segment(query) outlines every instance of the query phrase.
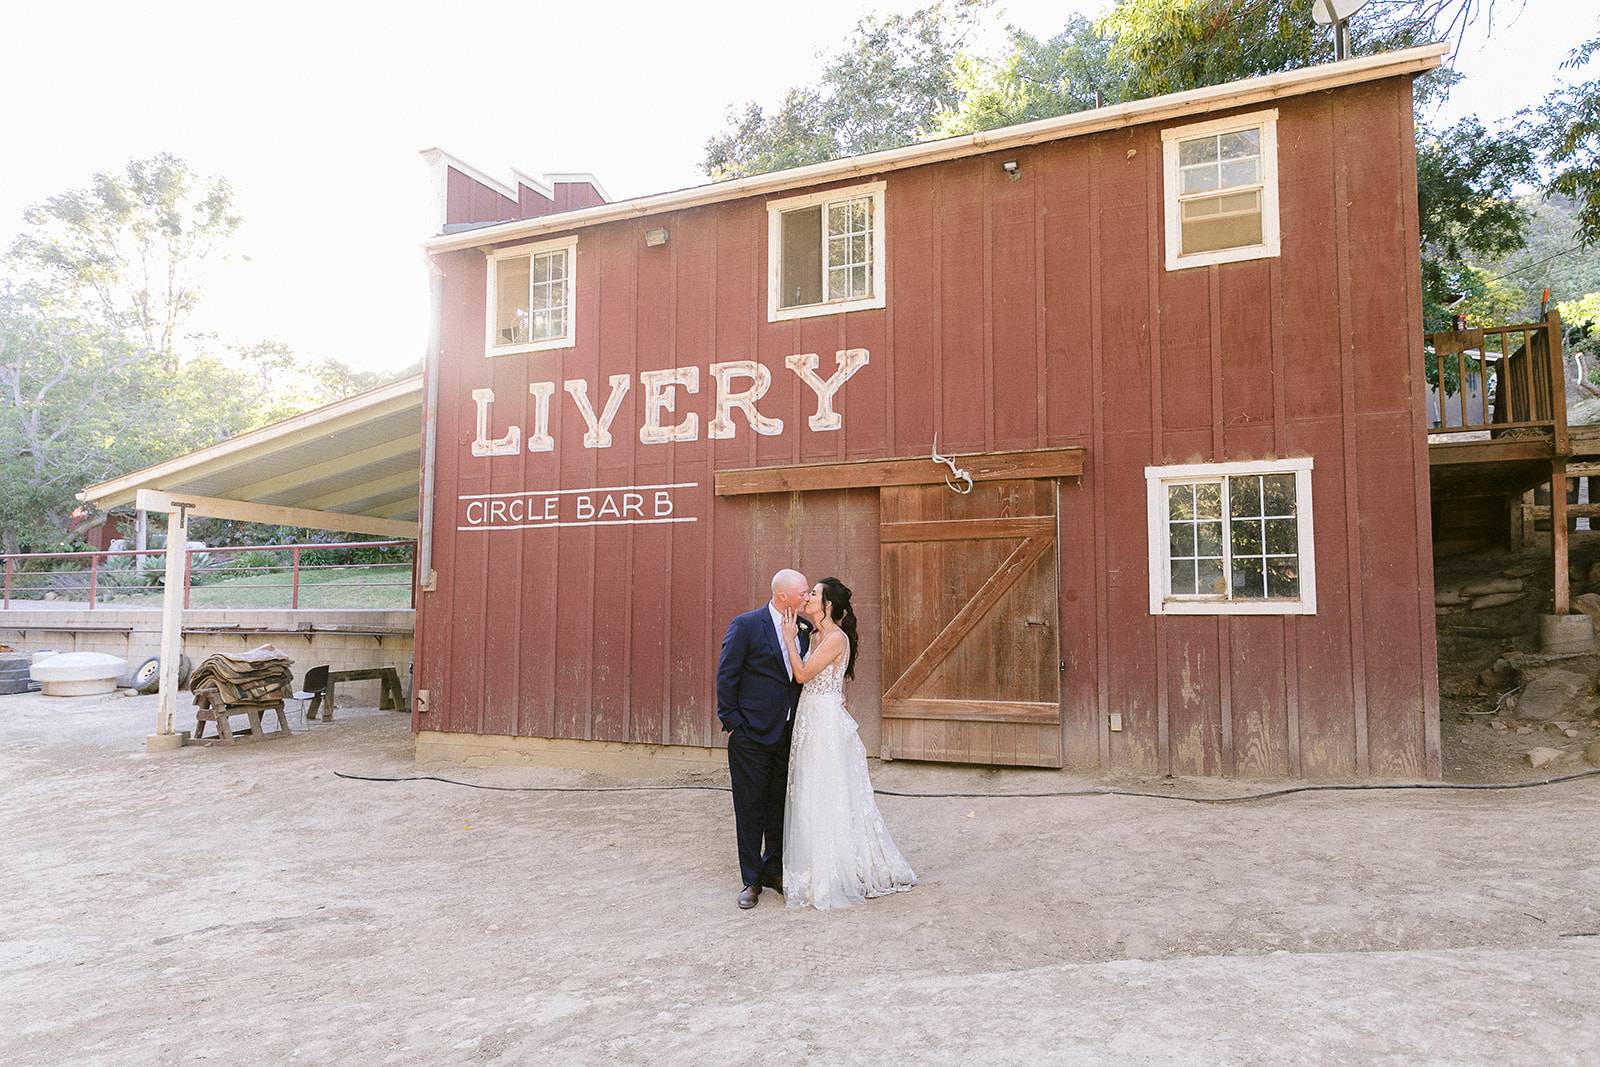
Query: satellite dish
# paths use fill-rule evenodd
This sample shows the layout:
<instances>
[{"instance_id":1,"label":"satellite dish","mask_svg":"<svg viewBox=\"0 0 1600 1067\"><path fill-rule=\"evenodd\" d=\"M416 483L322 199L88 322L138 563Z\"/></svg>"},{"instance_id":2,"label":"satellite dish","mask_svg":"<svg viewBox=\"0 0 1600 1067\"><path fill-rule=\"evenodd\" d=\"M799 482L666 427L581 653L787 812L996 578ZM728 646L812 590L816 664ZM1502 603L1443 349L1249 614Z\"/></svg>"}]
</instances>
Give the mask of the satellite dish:
<instances>
[{"instance_id":1,"label":"satellite dish","mask_svg":"<svg viewBox=\"0 0 1600 1067\"><path fill-rule=\"evenodd\" d=\"M1312 10L1314 22L1320 25L1334 25L1349 18L1365 5L1369 0L1313 0Z\"/></svg>"}]
</instances>

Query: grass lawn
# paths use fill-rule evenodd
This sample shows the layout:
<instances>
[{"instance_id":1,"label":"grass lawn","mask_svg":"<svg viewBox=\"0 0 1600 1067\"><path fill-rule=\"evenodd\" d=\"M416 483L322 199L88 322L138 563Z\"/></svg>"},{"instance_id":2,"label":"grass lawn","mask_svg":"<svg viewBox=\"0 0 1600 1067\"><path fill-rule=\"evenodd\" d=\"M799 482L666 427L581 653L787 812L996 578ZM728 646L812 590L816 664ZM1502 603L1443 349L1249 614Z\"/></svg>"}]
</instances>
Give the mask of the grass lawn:
<instances>
[{"instance_id":1,"label":"grass lawn","mask_svg":"<svg viewBox=\"0 0 1600 1067\"><path fill-rule=\"evenodd\" d=\"M305 609L404 609L410 607L410 566L356 566L325 569L301 568L299 580L299 607ZM292 576L286 571L245 573L235 578L216 580L190 587L190 608L290 608ZM158 588L145 592L114 597L107 606L160 608L162 594Z\"/></svg>"}]
</instances>

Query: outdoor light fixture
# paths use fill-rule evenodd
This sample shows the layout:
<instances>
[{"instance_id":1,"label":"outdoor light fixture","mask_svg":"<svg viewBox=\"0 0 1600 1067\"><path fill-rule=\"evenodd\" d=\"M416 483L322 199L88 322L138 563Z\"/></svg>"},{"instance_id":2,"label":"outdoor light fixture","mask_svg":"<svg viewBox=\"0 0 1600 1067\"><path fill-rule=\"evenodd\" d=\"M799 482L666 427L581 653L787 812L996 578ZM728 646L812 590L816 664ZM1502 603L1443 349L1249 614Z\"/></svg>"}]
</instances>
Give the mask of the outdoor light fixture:
<instances>
[{"instance_id":1,"label":"outdoor light fixture","mask_svg":"<svg viewBox=\"0 0 1600 1067\"><path fill-rule=\"evenodd\" d=\"M644 236L646 245L650 247L660 246L666 244L668 239L668 231L664 228L654 228L646 230Z\"/></svg>"},{"instance_id":2,"label":"outdoor light fixture","mask_svg":"<svg viewBox=\"0 0 1600 1067\"><path fill-rule=\"evenodd\" d=\"M1003 170L1009 179L1014 181L1020 179L1020 165L1016 159L1005 160L1001 165Z\"/></svg>"}]
</instances>

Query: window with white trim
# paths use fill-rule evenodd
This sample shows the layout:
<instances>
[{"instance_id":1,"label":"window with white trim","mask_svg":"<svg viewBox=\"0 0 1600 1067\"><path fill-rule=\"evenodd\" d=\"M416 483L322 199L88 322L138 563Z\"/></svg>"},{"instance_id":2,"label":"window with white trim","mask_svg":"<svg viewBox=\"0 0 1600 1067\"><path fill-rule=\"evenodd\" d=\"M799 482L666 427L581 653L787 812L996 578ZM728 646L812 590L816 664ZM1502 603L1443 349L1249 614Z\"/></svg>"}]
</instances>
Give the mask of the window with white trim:
<instances>
[{"instance_id":1,"label":"window with white trim","mask_svg":"<svg viewBox=\"0 0 1600 1067\"><path fill-rule=\"evenodd\" d=\"M769 322L885 306L884 237L884 182L875 183L768 202L769 226Z\"/></svg>"},{"instance_id":2,"label":"window with white trim","mask_svg":"<svg viewBox=\"0 0 1600 1067\"><path fill-rule=\"evenodd\" d=\"M490 356L573 346L575 337L575 254L577 237L495 250L488 255L486 353Z\"/></svg>"},{"instance_id":3,"label":"window with white trim","mask_svg":"<svg viewBox=\"0 0 1600 1067\"><path fill-rule=\"evenodd\" d=\"M1162 131L1166 219L1166 257L1168 270L1218 263L1277 256L1280 249L1277 188L1276 109Z\"/></svg>"},{"instance_id":4,"label":"window with white trim","mask_svg":"<svg viewBox=\"0 0 1600 1067\"><path fill-rule=\"evenodd\" d=\"M1150 610L1152 614L1314 614L1315 602L1311 485L1312 459L1305 457L1273 461L1146 467L1150 556Z\"/></svg>"}]
</instances>

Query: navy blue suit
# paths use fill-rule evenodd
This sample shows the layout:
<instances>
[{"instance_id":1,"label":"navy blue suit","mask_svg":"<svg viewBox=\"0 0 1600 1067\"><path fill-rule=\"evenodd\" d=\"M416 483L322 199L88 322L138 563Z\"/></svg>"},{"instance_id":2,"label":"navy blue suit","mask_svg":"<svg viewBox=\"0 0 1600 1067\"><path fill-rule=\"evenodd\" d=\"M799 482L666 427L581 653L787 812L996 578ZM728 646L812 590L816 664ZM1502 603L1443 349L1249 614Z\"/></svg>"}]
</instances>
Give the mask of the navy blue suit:
<instances>
[{"instance_id":1,"label":"navy blue suit","mask_svg":"<svg viewBox=\"0 0 1600 1067\"><path fill-rule=\"evenodd\" d=\"M787 783L791 724L802 687L791 680L768 605L734 617L724 637L717 673L717 714L728 736L728 753L742 884L755 886L764 876L771 882L780 880L782 869L782 834ZM797 640L802 654L808 649L809 633L803 629Z\"/></svg>"}]
</instances>

